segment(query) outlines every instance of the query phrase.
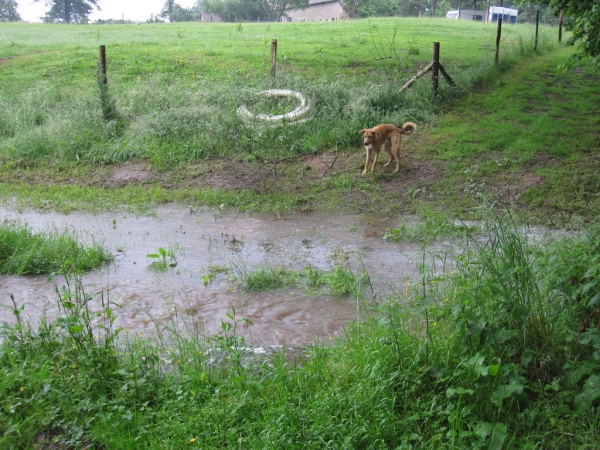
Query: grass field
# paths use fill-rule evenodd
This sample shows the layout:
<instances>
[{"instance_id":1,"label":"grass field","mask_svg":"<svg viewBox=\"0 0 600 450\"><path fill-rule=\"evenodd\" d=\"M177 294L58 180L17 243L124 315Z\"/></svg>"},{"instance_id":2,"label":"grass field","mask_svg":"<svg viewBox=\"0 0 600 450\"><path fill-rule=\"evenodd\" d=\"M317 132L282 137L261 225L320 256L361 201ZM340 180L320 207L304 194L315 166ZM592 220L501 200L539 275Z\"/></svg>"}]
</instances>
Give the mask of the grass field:
<instances>
[{"instance_id":1,"label":"grass field","mask_svg":"<svg viewBox=\"0 0 600 450\"><path fill-rule=\"evenodd\" d=\"M369 277L343 271L290 273L269 268L235 273L231 279L247 290L263 290L298 282L313 291L348 295L365 313L361 320L347 326L343 337L317 343L295 354L276 351L265 359L251 357L236 329L247 322L232 309L217 336L204 336L199 329L164 323L151 339L113 327L118 306L87 293L79 275L67 275L67 288L56 291L61 317L29 326L17 301L8 304L16 319L0 328L0 448L113 449L157 448L330 449L480 449L597 448L600 411L598 315L600 265L598 139L599 75L584 62L567 73L558 68L570 53L555 43L556 29L542 28L539 53L533 52L533 27L504 27L499 66L493 65L494 25L441 20L389 18L343 22L287 24L194 24L115 26L0 25L0 195L8 205L69 211L131 208L150 213L154 204L171 201L258 210L293 211L321 208L419 214L424 222L416 229L389 229L385 238L426 242L439 233L468 239L460 256L441 255L435 270L425 247L418 278L376 305L362 297L360 287ZM357 130L381 122L417 121L420 131L403 142L403 164L398 175L380 167L375 175L361 176L364 153ZM301 90L314 105L311 120L302 124L249 128L234 113L242 103L259 113L280 113L290 110L290 103L255 100L256 91L273 87ZM441 42L441 62L459 86L455 91L441 80L439 97L433 98L427 77L399 96L399 87L430 61L433 41ZM579 229L578 235L528 242L517 230L530 223ZM108 92L97 85L96 62L100 44L108 45ZM484 219L486 240L469 239L472 228L449 219ZM280 45L276 79L268 78L269 46L275 37ZM103 303L91 313L90 301Z\"/></svg>"},{"instance_id":2,"label":"grass field","mask_svg":"<svg viewBox=\"0 0 600 450\"><path fill-rule=\"evenodd\" d=\"M442 19L379 18L370 20L294 23L244 24L205 23L81 26L3 24L0 58L14 58L3 69L3 96L19 94L43 80L62 87L94 90L93 73L98 56L98 45L106 45L110 79L115 85L115 93L132 89L141 78L145 81L158 75L170 76L172 83L180 84L182 88L193 88L198 81L206 79L223 83L229 80L245 80L244 84L260 82L260 78L269 74L271 39L278 39L278 64L280 73L299 76L312 81L341 76L363 80L383 74L399 79L414 74L414 68L431 60L434 40L441 43L441 60L452 74L455 70L490 64L484 60L493 55L497 27L492 24L455 22ZM503 27L502 60L513 61L533 51L534 27L524 25ZM542 27L539 48L546 50L554 45L556 29Z\"/></svg>"},{"instance_id":3,"label":"grass field","mask_svg":"<svg viewBox=\"0 0 600 450\"><path fill-rule=\"evenodd\" d=\"M132 26L60 26L3 24L0 39L0 108L0 195L26 206L71 210L128 207L147 212L157 203L175 200L192 204L227 205L240 209L293 210L309 204L322 208L371 209L432 215L432 211L475 217L481 201L507 204L533 221L578 227L598 217L598 176L590 163L598 146L594 118L597 101L597 75L584 64L567 74L557 68L567 57L570 49L560 50L555 41L556 29L542 27L536 55L533 26L504 27L498 67L493 64L495 25L430 19L389 18L342 22L277 24L159 24ZM418 123L420 132L405 141L406 163L397 178L381 171L376 176L358 177L363 163L359 129L381 122L401 123L407 119ZM313 106L311 121L293 126L245 126L235 112L243 104L256 113L275 114L290 111L290 101L261 101L254 93L267 88L291 88L303 92ZM428 76L398 96L401 85L432 60L433 41L441 42L441 62L458 85L454 90L442 79L438 98L433 98ZM99 91L96 70L99 44L107 46L109 91ZM307 172L304 154L315 152L325 165L331 163L328 173ZM268 76L270 41L278 38L278 72L274 80ZM115 179L116 163L144 174L127 181Z\"/></svg>"},{"instance_id":4,"label":"grass field","mask_svg":"<svg viewBox=\"0 0 600 450\"><path fill-rule=\"evenodd\" d=\"M396 92L414 74L432 60L433 41L442 41L442 62L463 91L485 78L492 67L495 26L475 23L465 27L444 20L376 19L325 23L263 24L212 24L156 25L52 28L50 40L45 26L8 25L4 34L6 47L2 72L4 118L0 124L0 136L4 137L0 156L73 162L114 163L143 157L159 168L196 160L243 155L247 159L294 155L324 147L347 147L360 142L355 131L374 121L398 122L410 119L421 123L432 122L438 105L432 98L428 83L422 83L400 97ZM304 93L315 107L311 121L293 127L283 126L261 130L259 139L254 128L244 126L235 111L244 104L257 112L272 113L287 105L259 104L254 93L267 88L296 89ZM507 27L504 33L502 65L507 66L533 51L532 27ZM109 89L104 103L98 90L95 71L99 44L107 45ZM278 39L278 75L275 80L268 78L270 39ZM460 96L443 83L440 94L442 98ZM543 31L541 48L552 47L549 29ZM106 109L112 100L116 114L107 121ZM220 139L225 132L229 139Z\"/></svg>"},{"instance_id":5,"label":"grass field","mask_svg":"<svg viewBox=\"0 0 600 450\"><path fill-rule=\"evenodd\" d=\"M433 101L428 82L420 83L401 97L394 93L421 68L432 60L432 42L441 41L441 61L464 93L494 71L493 58L495 27L488 24L456 24L446 20L376 19L350 22L275 24L202 24L48 28L42 25L3 25L2 60L2 109L6 111L0 124L0 156L58 161L120 162L141 157L158 166L241 153L247 158L285 156L322 147L345 147L359 143L355 131L374 121L397 122L408 119L423 123L432 121L440 103ZM234 112L241 105L253 106L256 91L271 87L298 89L315 105L313 119L306 124L262 130L261 138L278 144L256 143L256 131L244 126ZM502 44L501 67L509 66L533 51L532 27L506 27ZM105 120L100 103L95 71L99 44L107 45L109 92L117 112L114 120ZM270 39L279 39L278 74L274 81L268 77ZM553 29L543 29L540 49L551 49ZM442 99L461 95L442 82L440 94ZM279 105L255 105L269 113ZM228 132L229 140L215 138Z\"/></svg>"}]
</instances>

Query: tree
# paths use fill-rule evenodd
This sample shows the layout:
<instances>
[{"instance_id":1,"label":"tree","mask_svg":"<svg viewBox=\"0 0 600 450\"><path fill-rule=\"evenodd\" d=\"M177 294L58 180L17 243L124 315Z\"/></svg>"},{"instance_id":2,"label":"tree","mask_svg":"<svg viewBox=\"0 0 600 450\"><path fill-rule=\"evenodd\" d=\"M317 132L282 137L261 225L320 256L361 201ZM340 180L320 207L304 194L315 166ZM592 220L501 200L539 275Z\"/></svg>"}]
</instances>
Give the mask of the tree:
<instances>
[{"instance_id":1,"label":"tree","mask_svg":"<svg viewBox=\"0 0 600 450\"><path fill-rule=\"evenodd\" d=\"M392 16L398 11L398 4L397 0L347 0L342 3L342 7L351 18L360 17L383 16Z\"/></svg>"},{"instance_id":2,"label":"tree","mask_svg":"<svg viewBox=\"0 0 600 450\"><path fill-rule=\"evenodd\" d=\"M274 0L199 0L194 8L200 8L204 12L217 14L225 21L231 22L238 21L280 21L286 14L286 10L292 8L304 8L309 6L309 0L290 0L286 1Z\"/></svg>"},{"instance_id":3,"label":"tree","mask_svg":"<svg viewBox=\"0 0 600 450\"><path fill-rule=\"evenodd\" d=\"M567 65L573 65L578 61L585 57L593 57L592 63L600 70L600 0L538 0L534 3L548 5L553 9L554 15L558 16L563 10L565 19L565 28L573 33L568 42L571 46L577 44L577 50L569 59Z\"/></svg>"},{"instance_id":4,"label":"tree","mask_svg":"<svg viewBox=\"0 0 600 450\"><path fill-rule=\"evenodd\" d=\"M178 4L173 0L166 0L166 1L163 7L163 10L158 16L162 18L168 18L170 22L189 22L195 20L195 14L192 8L185 8Z\"/></svg>"},{"instance_id":5,"label":"tree","mask_svg":"<svg viewBox=\"0 0 600 450\"><path fill-rule=\"evenodd\" d=\"M202 0L196 0L196 2L191 8L192 12L197 16L201 16L200 15L203 11Z\"/></svg>"},{"instance_id":6,"label":"tree","mask_svg":"<svg viewBox=\"0 0 600 450\"><path fill-rule=\"evenodd\" d=\"M46 6L51 6L49 11L47 12L48 18L51 22L66 23L87 21L89 15L94 8L101 9L98 5L99 0L45 0ZM41 0L32 0L35 2L39 2Z\"/></svg>"},{"instance_id":7,"label":"tree","mask_svg":"<svg viewBox=\"0 0 600 450\"><path fill-rule=\"evenodd\" d=\"M174 6L176 5L174 0L166 0L166 1L163 7L163 11L158 15L162 17L167 17L169 18L169 22L173 22L172 14Z\"/></svg>"},{"instance_id":8,"label":"tree","mask_svg":"<svg viewBox=\"0 0 600 450\"><path fill-rule=\"evenodd\" d=\"M265 10L262 7L262 2L254 0L202 0L202 11L208 13L219 15L225 22L248 21L254 21L259 20L264 21L269 20Z\"/></svg>"},{"instance_id":9,"label":"tree","mask_svg":"<svg viewBox=\"0 0 600 450\"><path fill-rule=\"evenodd\" d=\"M421 0L399 0L398 3L398 11L397 11L400 16L418 16L421 14L425 15L428 6L426 1Z\"/></svg>"},{"instance_id":10,"label":"tree","mask_svg":"<svg viewBox=\"0 0 600 450\"><path fill-rule=\"evenodd\" d=\"M268 0L262 0L264 10L271 21L280 21L282 17L286 16L285 11L286 9L295 8L305 8L309 6L309 0L292 0L288 1Z\"/></svg>"},{"instance_id":11,"label":"tree","mask_svg":"<svg viewBox=\"0 0 600 450\"><path fill-rule=\"evenodd\" d=\"M9 22L17 22L22 20L16 10L17 6L16 0L0 0L0 22L8 21Z\"/></svg>"}]
</instances>

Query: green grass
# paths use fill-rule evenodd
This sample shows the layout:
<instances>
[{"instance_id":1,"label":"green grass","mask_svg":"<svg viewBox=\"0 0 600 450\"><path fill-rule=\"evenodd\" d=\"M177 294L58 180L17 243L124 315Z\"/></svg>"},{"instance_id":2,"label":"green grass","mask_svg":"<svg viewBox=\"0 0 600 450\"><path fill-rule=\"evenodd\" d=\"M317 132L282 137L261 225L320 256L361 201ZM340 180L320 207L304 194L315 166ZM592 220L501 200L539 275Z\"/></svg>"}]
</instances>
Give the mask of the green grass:
<instances>
[{"instance_id":1,"label":"green grass","mask_svg":"<svg viewBox=\"0 0 600 450\"><path fill-rule=\"evenodd\" d=\"M488 24L456 24L449 20L389 18L325 23L247 24L240 33L234 24L198 24L80 27L11 24L3 26L5 46L0 51L2 62L0 106L5 113L0 120L0 160L24 159L51 162L117 163L142 158L161 168L184 162L234 156L250 160L290 156L324 147L359 145L357 130L371 123L386 121L395 123L411 120L421 123L432 122L440 101L452 99L497 71L491 57L496 28ZM293 126L265 127L258 131L244 124L234 111L244 104L255 112L272 113L291 109L289 102L263 102L254 93L271 87L301 90L313 106L312 120ZM442 40L442 62L460 87L457 92L441 82L440 100L433 100L428 82L421 82L400 96L396 93L405 82L432 59L432 42ZM508 27L504 34L502 68L532 54L532 27ZM96 75L97 48L100 43L107 45L109 90L98 90ZM279 38L279 72L274 80L266 76L270 39ZM552 50L551 29L542 29L543 50ZM395 29L398 33L391 45L399 56L391 58L386 42L394 39ZM408 47L421 46L421 55L409 55Z\"/></svg>"},{"instance_id":2,"label":"green grass","mask_svg":"<svg viewBox=\"0 0 600 450\"><path fill-rule=\"evenodd\" d=\"M320 269L309 266L300 271L287 269L280 267L260 267L249 270L239 265L235 265L227 271L231 274L230 280L239 288L245 291L264 291L288 288L299 288L315 296L324 295L339 297L347 297L361 292L361 288L370 281L364 272L357 277L348 266L337 262L328 270Z\"/></svg>"},{"instance_id":3,"label":"green grass","mask_svg":"<svg viewBox=\"0 0 600 450\"><path fill-rule=\"evenodd\" d=\"M414 224L403 224L398 227L387 229L383 236L384 240L396 242L418 242L426 244L442 238L464 238L478 232L480 227L476 224L468 224L462 223L452 216L448 217L438 211L434 211L422 209L421 213L423 220Z\"/></svg>"},{"instance_id":4,"label":"green grass","mask_svg":"<svg viewBox=\"0 0 600 450\"><path fill-rule=\"evenodd\" d=\"M164 324L151 339L114 328L116 310L103 292L98 299L86 293L80 277L67 274L65 286L57 289L60 317L28 325L22 307L12 300L13 322L0 328L0 448L225 448L428 448L593 448L597 445L600 399L598 291L600 236L597 227L587 226L598 218L597 132L598 76L585 63L566 74L557 69L571 51L556 48L553 29L542 28L541 54L533 54L533 30L530 26L504 27L500 67L492 66L495 27L483 24L429 19L381 19L361 21L293 24L227 24L189 24L91 27L3 24L0 39L0 107L0 196L16 205L67 211L127 207L147 213L156 204L169 201L270 211L331 207L421 214L425 224L387 231L390 239L429 242L435 235L469 237L473 229L447 221L447 217L484 219L486 239L468 243L455 259L445 253L434 267L424 249L419 278L377 306L363 300L360 286L368 282L368 274L354 275L341 263L328 270L290 271L278 268L238 269L241 286L261 290L298 285L318 294L355 295L366 313L339 338L308 346L298 355L277 351L266 359L249 357L236 325L247 321L231 309L218 336L205 336L191 324ZM361 178L362 153L357 130L368 124L411 119L419 123L419 133L403 142L407 164L397 177L382 172ZM256 91L272 87L300 89L317 105L313 121L298 126L247 130L234 115L240 103L271 113L290 109L286 102L252 102ZM433 99L426 78L400 98L393 93L430 59L432 41L441 41L442 63L460 87L454 92L442 81L439 99ZM517 231L518 220L493 214L504 206L530 221L585 229L580 236L529 242ZM274 165L273 160L323 148L342 163L321 176L312 176L301 161ZM111 170L125 161L149 171L152 176L139 184L111 186ZM225 190L198 184L215 172L241 178L249 173L262 174L262 182ZM96 91L95 64L99 44L108 45L110 99ZM278 75L273 82L267 78L270 39L279 39ZM386 58L395 26L400 59ZM106 121L106 107L114 99L118 118ZM102 303L101 313L90 313L91 301Z\"/></svg>"},{"instance_id":5,"label":"green grass","mask_svg":"<svg viewBox=\"0 0 600 450\"><path fill-rule=\"evenodd\" d=\"M41 78L64 81L61 85L90 86L89 70L94 71L99 45L107 45L109 80L118 85L122 83L135 86L135 82L159 74L167 75L178 82L190 85L199 79L226 80L240 76L246 79L267 75L270 69L270 48L272 39L278 39L278 66L280 72L296 74L312 79L350 75L365 79L380 70L393 75L420 62L430 62L433 41L442 43L442 58L449 67L451 62L467 67L479 64L483 55L492 56L496 29L493 24L459 23L442 19L390 18L312 23L247 23L239 32L236 24L218 23L147 24L135 25L110 25L77 27L39 24L3 24L0 58L12 57L3 71L7 93L15 93L28 89ZM526 25L516 27L504 27L503 34L505 47L501 56L509 60L513 51L527 53L533 50L534 27ZM540 48L544 48L555 32L549 28L541 27ZM411 48L419 50L419 55L408 55ZM401 59L388 58L396 55Z\"/></svg>"},{"instance_id":6,"label":"green grass","mask_svg":"<svg viewBox=\"0 0 600 450\"><path fill-rule=\"evenodd\" d=\"M170 248L165 249L160 247L156 253L147 254L147 257L153 260L148 267L152 270L159 272L165 272L168 270L177 266L177 260L174 249Z\"/></svg>"},{"instance_id":7,"label":"green grass","mask_svg":"<svg viewBox=\"0 0 600 450\"><path fill-rule=\"evenodd\" d=\"M514 205L519 212L528 214L531 222L579 227L581 222L594 221L600 212L599 195L600 179L595 169L599 147L596 118L600 96L596 87L599 77L598 72L584 63L566 76L555 69L565 52L550 54L524 62L517 68L505 74L496 86L486 86L482 92L461 101L448 115L444 115L433 130L424 137L426 152L447 167L448 176L435 185L435 193L442 192L444 197L455 200L453 204L462 203L461 208L472 208L485 197L491 202L502 202Z\"/></svg>"},{"instance_id":8,"label":"green grass","mask_svg":"<svg viewBox=\"0 0 600 450\"><path fill-rule=\"evenodd\" d=\"M492 64L495 26L430 19L393 18L341 22L284 24L246 24L240 33L235 24L192 24L73 27L5 23L0 55L3 60L0 129L0 197L25 207L66 211L127 208L148 214L159 203L170 201L264 211L299 210L310 207L385 211L433 216L479 219L492 205L507 207L534 223L581 228L599 216L598 177L594 170L598 145L595 123L598 75L585 62L567 74L558 69L572 49L559 49L555 41L556 29L542 27L540 53L533 53L533 28L527 25L504 28L499 67ZM416 121L420 130L403 143L403 169L395 178L380 171L374 176L360 177L363 161L358 130L372 123ZM254 93L265 88L300 89L314 105L313 119L300 125L256 129L244 126L234 111L244 103L254 112L273 113L289 111L290 101L260 101ZM442 79L439 98L433 98L427 76L399 97L395 94L408 78L430 61L432 41L441 41L442 63L460 87L453 91ZM109 46L109 99L97 90L95 62L99 43ZM324 177L307 171L300 154L312 152L337 156ZM150 172L148 180L116 183L111 179L114 168L130 164ZM269 44L272 37L279 38L279 72L274 81L267 76ZM106 121L106 107L114 102L118 118ZM211 182L211 173L223 176L226 182ZM408 54L413 46L420 47L419 55ZM390 45L401 58L390 58Z\"/></svg>"},{"instance_id":9,"label":"green grass","mask_svg":"<svg viewBox=\"0 0 600 450\"><path fill-rule=\"evenodd\" d=\"M369 303L370 315L348 326L341 337L307 347L298 355L282 349L265 358L251 356L237 330L238 323L250 324L233 310L225 319L219 336L203 336L194 326L163 326L152 340L113 327L113 309L103 296L103 313L97 317L105 328L93 329L87 307L92 300L78 279L69 277L58 301L65 313L55 322L43 321L34 329L22 320L23 309L14 305L15 322L2 328L4 339L0 345L0 445L4 448L31 448L37 445L65 448L98 447L109 449L150 448L305 448L423 448L427 449L476 448L594 448L597 440L600 401L598 359L600 336L595 327L599 295L594 281L600 270L598 229L576 237L529 242L516 231L517 226L507 215L487 224L486 244L470 244L456 260L446 258L443 265L420 265L420 278L407 288L407 294L390 297L377 308Z\"/></svg>"},{"instance_id":10,"label":"green grass","mask_svg":"<svg viewBox=\"0 0 600 450\"><path fill-rule=\"evenodd\" d=\"M40 274L48 274L59 271L85 271L96 268L112 260L113 256L97 244L85 245L79 243L76 234L67 231L51 230L39 232L34 232L25 224L6 220L0 224L0 274L17 275Z\"/></svg>"}]
</instances>

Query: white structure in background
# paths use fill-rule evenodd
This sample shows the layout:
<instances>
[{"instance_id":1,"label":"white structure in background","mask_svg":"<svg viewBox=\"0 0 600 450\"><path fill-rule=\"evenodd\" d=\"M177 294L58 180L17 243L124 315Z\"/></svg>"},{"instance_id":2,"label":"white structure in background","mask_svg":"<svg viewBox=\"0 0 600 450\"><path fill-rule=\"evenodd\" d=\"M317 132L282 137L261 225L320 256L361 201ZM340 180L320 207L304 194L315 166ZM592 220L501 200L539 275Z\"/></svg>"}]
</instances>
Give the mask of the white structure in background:
<instances>
[{"instance_id":1,"label":"white structure in background","mask_svg":"<svg viewBox=\"0 0 600 450\"><path fill-rule=\"evenodd\" d=\"M287 17L282 17L282 21L296 22L313 21L322 21L339 20L345 18L345 12L343 11L342 2L339 0L309 0L309 6L304 9L299 8L286 10Z\"/></svg>"},{"instance_id":2,"label":"white structure in background","mask_svg":"<svg viewBox=\"0 0 600 450\"><path fill-rule=\"evenodd\" d=\"M220 16L216 14L206 13L201 13L199 17L200 21L205 22L222 22L222 20Z\"/></svg>"},{"instance_id":3,"label":"white structure in background","mask_svg":"<svg viewBox=\"0 0 600 450\"><path fill-rule=\"evenodd\" d=\"M483 21L485 17L485 11L476 10L468 9L461 9L459 18L459 10L452 10L447 12L446 18L453 19Z\"/></svg>"},{"instance_id":4,"label":"white structure in background","mask_svg":"<svg viewBox=\"0 0 600 450\"><path fill-rule=\"evenodd\" d=\"M493 6L489 8L489 11L486 19L486 11L467 9L461 9L459 18L459 10L452 10L447 12L446 17L447 19L464 20L493 22L497 22L499 17L502 17L503 23L508 23L515 24L517 20L518 10L514 9Z\"/></svg>"},{"instance_id":5,"label":"white structure in background","mask_svg":"<svg viewBox=\"0 0 600 450\"><path fill-rule=\"evenodd\" d=\"M497 7L493 6L495 7L490 7L488 19L489 22L497 22L499 17L502 17L502 22L507 23L516 24L518 15L518 10L514 9L507 8L501 7Z\"/></svg>"}]
</instances>

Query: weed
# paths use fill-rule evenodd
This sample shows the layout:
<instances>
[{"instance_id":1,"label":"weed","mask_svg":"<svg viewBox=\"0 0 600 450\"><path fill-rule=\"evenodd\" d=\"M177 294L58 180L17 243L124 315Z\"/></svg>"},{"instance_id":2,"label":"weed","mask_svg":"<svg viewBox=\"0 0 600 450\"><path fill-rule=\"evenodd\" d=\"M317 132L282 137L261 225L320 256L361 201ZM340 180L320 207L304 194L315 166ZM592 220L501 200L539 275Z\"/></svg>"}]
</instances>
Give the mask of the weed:
<instances>
[{"instance_id":1,"label":"weed","mask_svg":"<svg viewBox=\"0 0 600 450\"><path fill-rule=\"evenodd\" d=\"M313 267L306 267L302 274L306 279L306 287L310 292L323 293L337 297L360 296L361 285L365 283L367 279L366 274L362 273L358 278L347 266L340 264L335 264L331 270L326 271L317 269Z\"/></svg>"},{"instance_id":2,"label":"weed","mask_svg":"<svg viewBox=\"0 0 600 450\"><path fill-rule=\"evenodd\" d=\"M97 95L103 117L106 122L116 120L117 116L115 102L111 97L109 93L107 80L106 75L103 73L99 63L96 70Z\"/></svg>"},{"instance_id":3,"label":"weed","mask_svg":"<svg viewBox=\"0 0 600 450\"><path fill-rule=\"evenodd\" d=\"M177 267L177 261L174 250L170 248L166 249L160 247L156 253L147 254L147 257L155 260L149 266L150 269L159 272L164 272L171 268Z\"/></svg>"},{"instance_id":4,"label":"weed","mask_svg":"<svg viewBox=\"0 0 600 450\"><path fill-rule=\"evenodd\" d=\"M444 218L441 214L429 213L425 213L425 221L412 225L403 224L396 228L387 229L384 234L383 239L396 242L411 242L430 243L440 238L451 237L466 238L479 230L478 225L462 223L451 218Z\"/></svg>"},{"instance_id":5,"label":"weed","mask_svg":"<svg viewBox=\"0 0 600 450\"><path fill-rule=\"evenodd\" d=\"M358 277L353 272L345 263L337 261L328 271L310 266L306 266L303 270L294 270L286 269L281 266L275 267L259 267L251 270L241 263L234 264L231 270L231 276L230 280L235 282L240 288L246 291L263 291L287 288L301 288L313 295L329 295L337 297L346 297L353 296L360 297L362 288L369 283L368 278L364 269Z\"/></svg>"}]
</instances>

